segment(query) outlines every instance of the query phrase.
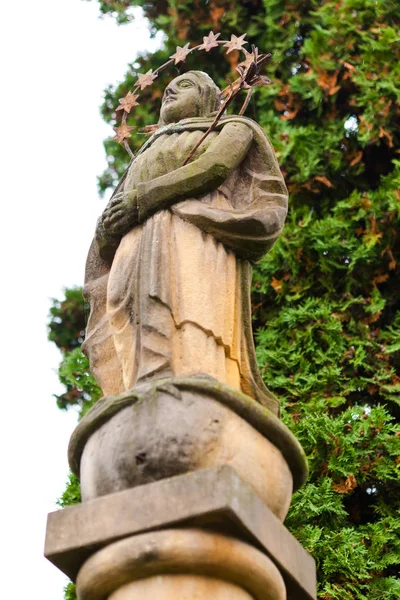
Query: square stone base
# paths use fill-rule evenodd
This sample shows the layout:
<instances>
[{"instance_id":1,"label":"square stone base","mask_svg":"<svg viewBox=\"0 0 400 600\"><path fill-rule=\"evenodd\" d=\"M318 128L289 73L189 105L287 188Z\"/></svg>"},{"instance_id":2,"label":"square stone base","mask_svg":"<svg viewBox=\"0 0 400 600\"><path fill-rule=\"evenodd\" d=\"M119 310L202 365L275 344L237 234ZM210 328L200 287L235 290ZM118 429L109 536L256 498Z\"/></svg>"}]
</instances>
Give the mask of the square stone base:
<instances>
[{"instance_id":1,"label":"square stone base","mask_svg":"<svg viewBox=\"0 0 400 600\"><path fill-rule=\"evenodd\" d=\"M316 600L316 571L313 559L260 499L251 486L241 480L233 469L227 466L222 466L175 477L101 497L91 501L48 514L45 548L45 556L74 581L83 564L92 554L115 541L140 533L176 527L198 527L228 534L251 544L266 554L277 566L286 584L287 600Z\"/></svg>"}]
</instances>

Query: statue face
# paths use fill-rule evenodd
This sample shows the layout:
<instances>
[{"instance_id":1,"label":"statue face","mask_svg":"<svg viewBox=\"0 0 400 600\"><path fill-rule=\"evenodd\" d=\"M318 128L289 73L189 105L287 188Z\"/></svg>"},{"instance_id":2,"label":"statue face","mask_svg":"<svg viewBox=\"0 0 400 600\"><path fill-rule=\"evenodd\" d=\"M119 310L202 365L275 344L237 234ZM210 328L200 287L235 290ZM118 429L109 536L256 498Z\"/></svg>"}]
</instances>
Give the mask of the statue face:
<instances>
[{"instance_id":1,"label":"statue face","mask_svg":"<svg viewBox=\"0 0 400 600\"><path fill-rule=\"evenodd\" d=\"M201 97L196 78L189 73L176 77L167 87L164 92L160 114L160 122L163 124L175 123L182 119L199 116L201 113Z\"/></svg>"}]
</instances>

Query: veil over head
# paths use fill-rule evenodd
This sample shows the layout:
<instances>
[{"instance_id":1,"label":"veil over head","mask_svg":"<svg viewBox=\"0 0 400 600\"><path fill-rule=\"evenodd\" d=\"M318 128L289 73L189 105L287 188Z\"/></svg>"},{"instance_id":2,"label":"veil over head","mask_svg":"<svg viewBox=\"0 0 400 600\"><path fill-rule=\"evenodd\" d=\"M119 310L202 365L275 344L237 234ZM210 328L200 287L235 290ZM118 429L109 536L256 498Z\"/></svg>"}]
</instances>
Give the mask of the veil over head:
<instances>
[{"instance_id":1,"label":"veil over head","mask_svg":"<svg viewBox=\"0 0 400 600\"><path fill-rule=\"evenodd\" d=\"M192 71L186 73L192 75L197 79L199 89L201 96L201 104L202 110L200 116L208 116L220 108L220 97L221 91L208 74L201 71Z\"/></svg>"}]
</instances>

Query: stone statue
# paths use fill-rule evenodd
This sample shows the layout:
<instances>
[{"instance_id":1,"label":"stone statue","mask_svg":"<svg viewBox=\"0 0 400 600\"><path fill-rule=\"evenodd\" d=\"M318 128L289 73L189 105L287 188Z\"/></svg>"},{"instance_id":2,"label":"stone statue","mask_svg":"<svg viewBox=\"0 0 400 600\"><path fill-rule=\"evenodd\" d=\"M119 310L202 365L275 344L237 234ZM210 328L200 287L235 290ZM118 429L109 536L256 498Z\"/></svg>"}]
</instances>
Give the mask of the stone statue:
<instances>
[{"instance_id":1,"label":"stone statue","mask_svg":"<svg viewBox=\"0 0 400 600\"><path fill-rule=\"evenodd\" d=\"M287 192L274 152L262 129L252 120L239 116L223 116L206 137L220 106L220 91L205 73L192 71L173 79L164 92L158 129L132 161L98 223L87 263L84 293L91 303L85 348L104 395L83 417L70 438L69 461L72 471L80 478L82 504L49 515L45 555L76 581L78 600L292 600L315 600L315 563L283 526L292 495L307 478L307 463L300 445L278 416L278 401L263 384L256 365L251 326L250 291L252 264L269 250L281 232L287 211ZM256 69L257 52L254 48L252 70Z\"/></svg>"},{"instance_id":2,"label":"stone statue","mask_svg":"<svg viewBox=\"0 0 400 600\"><path fill-rule=\"evenodd\" d=\"M191 71L175 78L167 87L163 96L158 130L144 145L127 170L97 225L96 235L88 257L84 292L90 303L91 310L84 349L89 356L91 368L105 395L118 394L150 379L204 374L247 394L277 414L278 402L263 384L256 364L251 326L250 287L253 261L260 259L271 247L281 232L287 211L287 190L272 148L264 132L253 120L240 116L224 116L184 166L185 159L212 122L220 103L220 91L208 75L199 71Z\"/></svg>"}]
</instances>

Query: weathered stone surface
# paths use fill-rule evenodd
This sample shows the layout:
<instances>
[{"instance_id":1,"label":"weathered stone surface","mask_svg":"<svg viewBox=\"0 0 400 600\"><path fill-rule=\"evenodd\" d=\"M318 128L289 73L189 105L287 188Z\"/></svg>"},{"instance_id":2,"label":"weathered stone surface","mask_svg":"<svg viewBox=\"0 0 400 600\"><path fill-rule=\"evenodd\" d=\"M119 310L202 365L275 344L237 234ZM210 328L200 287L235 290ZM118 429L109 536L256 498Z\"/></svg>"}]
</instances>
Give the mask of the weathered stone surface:
<instances>
[{"instance_id":1,"label":"weathered stone surface","mask_svg":"<svg viewBox=\"0 0 400 600\"><path fill-rule=\"evenodd\" d=\"M293 488L291 471L280 450L237 414L219 402L196 391L181 391L177 388L164 386L158 393L153 393L119 412L92 434L85 446L82 456L80 472L82 497L84 501L132 487L200 469L224 464L232 466L243 480L251 484L264 502L282 522L289 508Z\"/></svg>"},{"instance_id":2,"label":"weathered stone surface","mask_svg":"<svg viewBox=\"0 0 400 600\"><path fill-rule=\"evenodd\" d=\"M208 377L195 377L186 379L172 378L139 386L134 390L115 397L102 398L82 420L71 437L69 455L71 469L80 476L84 500L97 496L199 468L221 464L232 464L244 478L252 484L272 510L283 519L287 510L292 478L295 490L303 483L307 475L307 464L301 447L286 426L268 410L251 398Z\"/></svg>"},{"instance_id":3,"label":"weathered stone surface","mask_svg":"<svg viewBox=\"0 0 400 600\"><path fill-rule=\"evenodd\" d=\"M254 600L254 596L251 596L248 592L234 584L212 577L196 575L158 575L130 583L124 585L109 596L109 600L143 600L146 598L153 600L190 600L203 598L207 600Z\"/></svg>"},{"instance_id":4,"label":"weathered stone surface","mask_svg":"<svg viewBox=\"0 0 400 600\"><path fill-rule=\"evenodd\" d=\"M250 119L236 115L222 117L218 124L199 146L188 163L183 163L214 121L212 114L218 107L220 91L206 73L193 71L177 77L167 87L161 109L160 128L145 144L132 162L100 219L88 258L84 291L91 307L84 348L89 357L91 368L105 395L119 394L148 379L172 376L185 377L202 372L249 395L278 415L278 400L265 388L256 363L251 327L250 287L253 261L262 257L272 246L281 233L287 211L287 190L272 147L262 128Z\"/></svg>"},{"instance_id":5,"label":"weathered stone surface","mask_svg":"<svg viewBox=\"0 0 400 600\"><path fill-rule=\"evenodd\" d=\"M239 539L247 540L264 552L277 566L285 581L288 600L315 600L315 564L312 558L302 547L258 497L251 486L242 481L231 468L225 466L176 477L99 498L89 502L49 514L45 550L46 557L71 578L75 579L79 570L85 561L98 550L120 539L152 530L182 526L193 526L222 531Z\"/></svg>"},{"instance_id":6,"label":"weathered stone surface","mask_svg":"<svg viewBox=\"0 0 400 600\"><path fill-rule=\"evenodd\" d=\"M233 598L239 599L268 600L286 600L285 586L277 567L263 553L248 544L223 535L196 529L176 529L146 533L116 542L94 554L82 567L77 578L78 600L109 600L110 596L116 600L137 598L153 600L210 600L215 598L211 592L216 591L217 597L228 599L233 587ZM186 590L179 587L179 579L164 578L165 585L161 587L157 577L170 574L184 576L184 583ZM197 595L188 596L191 587ZM240 590L247 591L247 594L240 594ZM140 596L140 591L144 591L146 595Z\"/></svg>"}]
</instances>

